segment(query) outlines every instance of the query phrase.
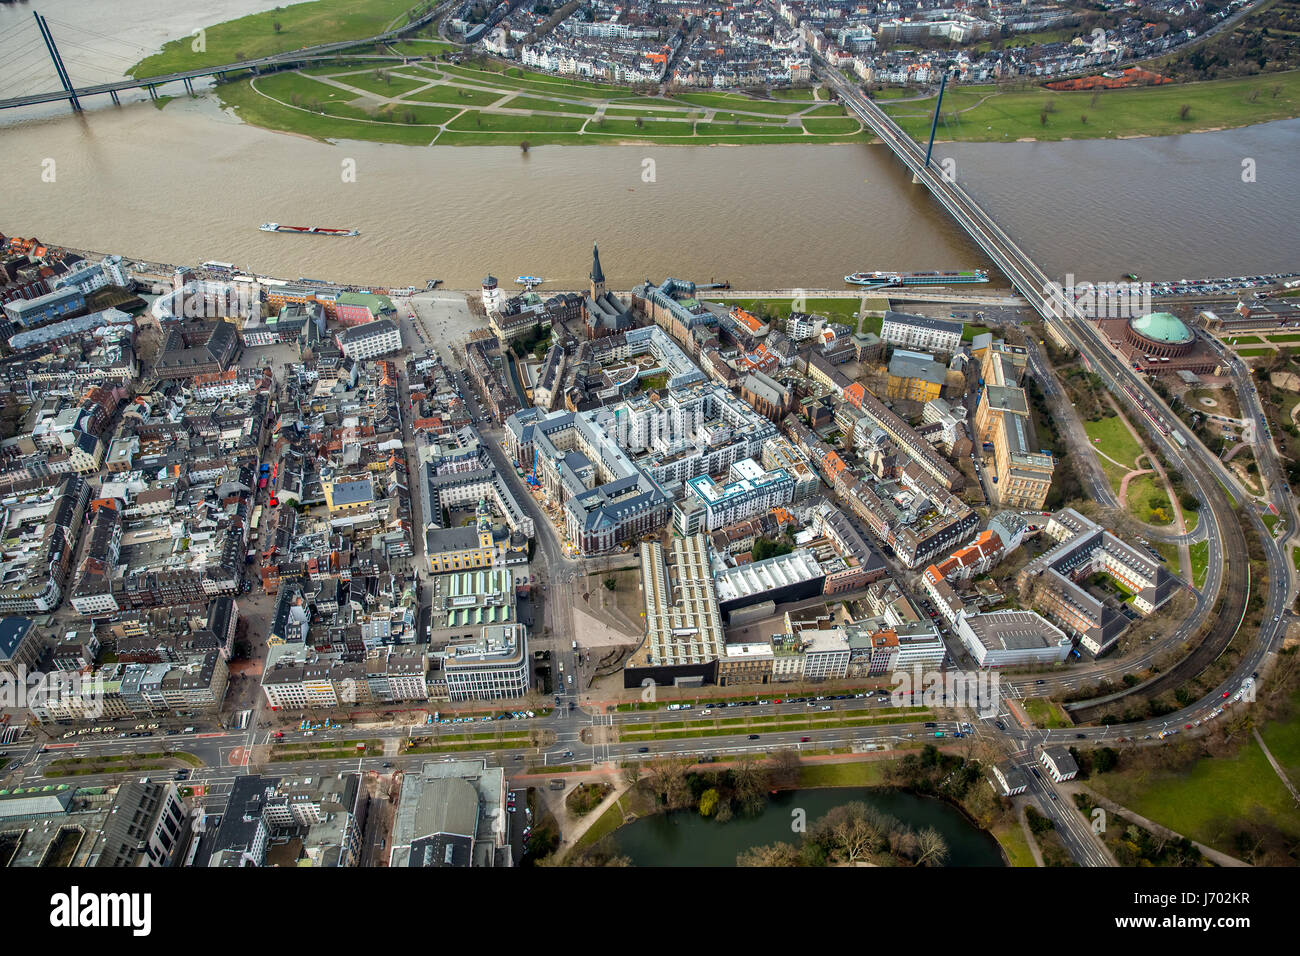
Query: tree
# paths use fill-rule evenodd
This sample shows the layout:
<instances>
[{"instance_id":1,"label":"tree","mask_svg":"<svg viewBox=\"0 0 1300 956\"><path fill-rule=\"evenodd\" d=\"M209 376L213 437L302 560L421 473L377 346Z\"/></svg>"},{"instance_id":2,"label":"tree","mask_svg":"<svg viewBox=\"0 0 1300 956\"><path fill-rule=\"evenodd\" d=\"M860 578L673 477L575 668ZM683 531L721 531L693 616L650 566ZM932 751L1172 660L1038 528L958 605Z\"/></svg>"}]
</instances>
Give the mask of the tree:
<instances>
[{"instance_id":1,"label":"tree","mask_svg":"<svg viewBox=\"0 0 1300 956\"><path fill-rule=\"evenodd\" d=\"M1191 109L1189 104L1182 104L1179 110L1179 119L1185 121L1189 119Z\"/></svg>"},{"instance_id":2,"label":"tree","mask_svg":"<svg viewBox=\"0 0 1300 956\"><path fill-rule=\"evenodd\" d=\"M897 821L860 801L855 801L833 809L814 823L808 835L808 842L817 845L831 861L853 862L880 851L885 845L891 832L900 826Z\"/></svg>"},{"instance_id":3,"label":"tree","mask_svg":"<svg viewBox=\"0 0 1300 956\"><path fill-rule=\"evenodd\" d=\"M698 807L701 816L706 817L713 816L718 808L720 800L718 791L713 787L703 792L700 797Z\"/></svg>"},{"instance_id":4,"label":"tree","mask_svg":"<svg viewBox=\"0 0 1300 956\"><path fill-rule=\"evenodd\" d=\"M754 760L742 760L731 771L734 793L741 812L747 815L756 815L765 808L768 785L766 768Z\"/></svg>"},{"instance_id":5,"label":"tree","mask_svg":"<svg viewBox=\"0 0 1300 956\"><path fill-rule=\"evenodd\" d=\"M611 576L604 579L603 583L605 588L611 591L616 590L617 584L617 579Z\"/></svg>"},{"instance_id":6,"label":"tree","mask_svg":"<svg viewBox=\"0 0 1300 956\"><path fill-rule=\"evenodd\" d=\"M277 20L273 22L273 29L275 33L280 33L282 29L282 25L280 21Z\"/></svg>"},{"instance_id":7,"label":"tree","mask_svg":"<svg viewBox=\"0 0 1300 956\"><path fill-rule=\"evenodd\" d=\"M932 827L926 827L917 836L917 866L942 866L947 860L949 856L949 849L943 837Z\"/></svg>"},{"instance_id":8,"label":"tree","mask_svg":"<svg viewBox=\"0 0 1300 956\"><path fill-rule=\"evenodd\" d=\"M621 774L623 781L627 784L629 788L634 788L639 782L641 778L641 764L633 762L623 767Z\"/></svg>"},{"instance_id":9,"label":"tree","mask_svg":"<svg viewBox=\"0 0 1300 956\"><path fill-rule=\"evenodd\" d=\"M529 153L530 147L530 142L527 140L522 140L520 144L521 151L525 154Z\"/></svg>"},{"instance_id":10,"label":"tree","mask_svg":"<svg viewBox=\"0 0 1300 956\"><path fill-rule=\"evenodd\" d=\"M768 772L770 784L773 789L792 789L799 783L801 762L797 752L788 748L783 748L775 753L769 764Z\"/></svg>"},{"instance_id":11,"label":"tree","mask_svg":"<svg viewBox=\"0 0 1300 956\"><path fill-rule=\"evenodd\" d=\"M690 758L661 758L650 762L648 766L649 782L652 789L665 803L669 809L681 809L690 805L691 794L686 775L686 769L690 762Z\"/></svg>"},{"instance_id":12,"label":"tree","mask_svg":"<svg viewBox=\"0 0 1300 956\"><path fill-rule=\"evenodd\" d=\"M792 867L801 865L801 855L796 847L789 843L777 842L769 845L754 847L737 855L737 867Z\"/></svg>"}]
</instances>

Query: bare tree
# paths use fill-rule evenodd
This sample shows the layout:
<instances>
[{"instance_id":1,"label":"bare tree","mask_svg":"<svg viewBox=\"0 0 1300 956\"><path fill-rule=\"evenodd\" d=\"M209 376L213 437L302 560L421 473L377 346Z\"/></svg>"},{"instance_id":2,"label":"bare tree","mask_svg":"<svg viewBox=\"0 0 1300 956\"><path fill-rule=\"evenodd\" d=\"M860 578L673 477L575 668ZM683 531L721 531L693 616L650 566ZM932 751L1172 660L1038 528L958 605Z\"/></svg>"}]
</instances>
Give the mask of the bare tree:
<instances>
[{"instance_id":1,"label":"bare tree","mask_svg":"<svg viewBox=\"0 0 1300 956\"><path fill-rule=\"evenodd\" d=\"M630 762L622 768L621 774L622 780L626 783L629 788L634 788L639 782L641 778L642 769L639 762Z\"/></svg>"},{"instance_id":2,"label":"bare tree","mask_svg":"<svg viewBox=\"0 0 1300 956\"><path fill-rule=\"evenodd\" d=\"M737 855L737 867L790 867L802 865L798 848L788 843L778 842L764 846L756 846Z\"/></svg>"},{"instance_id":3,"label":"bare tree","mask_svg":"<svg viewBox=\"0 0 1300 956\"><path fill-rule=\"evenodd\" d=\"M789 748L783 748L775 752L768 764L767 770L769 783L772 789L791 789L798 785L801 773L801 762L797 752Z\"/></svg>"},{"instance_id":4,"label":"bare tree","mask_svg":"<svg viewBox=\"0 0 1300 956\"><path fill-rule=\"evenodd\" d=\"M732 778L736 799L742 812L751 815L761 812L766 803L766 792L768 788L768 775L765 767L753 760L742 760L732 768Z\"/></svg>"},{"instance_id":5,"label":"bare tree","mask_svg":"<svg viewBox=\"0 0 1300 956\"><path fill-rule=\"evenodd\" d=\"M916 866L943 866L949 856L949 848L942 836L932 827L928 827L920 831L916 838L917 846Z\"/></svg>"}]
</instances>

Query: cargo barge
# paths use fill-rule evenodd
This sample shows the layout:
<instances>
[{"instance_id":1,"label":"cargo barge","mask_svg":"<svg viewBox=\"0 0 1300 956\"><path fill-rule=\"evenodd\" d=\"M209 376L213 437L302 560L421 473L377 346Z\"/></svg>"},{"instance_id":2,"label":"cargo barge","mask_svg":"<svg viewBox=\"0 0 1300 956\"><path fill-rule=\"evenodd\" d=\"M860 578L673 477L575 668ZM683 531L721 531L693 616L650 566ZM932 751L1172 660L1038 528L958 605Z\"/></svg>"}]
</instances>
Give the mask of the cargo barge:
<instances>
[{"instance_id":1,"label":"cargo barge","mask_svg":"<svg viewBox=\"0 0 1300 956\"><path fill-rule=\"evenodd\" d=\"M264 223L258 228L262 231L269 232L336 237L354 237L359 235L359 231L355 229L336 229L321 227L307 227L282 225L277 223Z\"/></svg>"}]
</instances>

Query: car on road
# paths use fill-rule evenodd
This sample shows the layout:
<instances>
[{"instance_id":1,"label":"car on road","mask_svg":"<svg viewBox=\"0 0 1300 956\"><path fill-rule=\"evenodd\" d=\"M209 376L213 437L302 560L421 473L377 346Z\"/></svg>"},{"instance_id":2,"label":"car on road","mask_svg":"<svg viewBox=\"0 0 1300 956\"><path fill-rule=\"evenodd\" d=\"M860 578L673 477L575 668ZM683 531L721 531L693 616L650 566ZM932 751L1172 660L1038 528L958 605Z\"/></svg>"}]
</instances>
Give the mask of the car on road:
<instances>
[{"instance_id":1,"label":"car on road","mask_svg":"<svg viewBox=\"0 0 1300 956\"><path fill-rule=\"evenodd\" d=\"M1031 771L1035 777L1041 780L1041 775L1037 768L1031 768Z\"/></svg>"},{"instance_id":2,"label":"car on road","mask_svg":"<svg viewBox=\"0 0 1300 956\"><path fill-rule=\"evenodd\" d=\"M382 765L382 769L387 769L392 767L394 765L390 762L384 762Z\"/></svg>"},{"instance_id":3,"label":"car on road","mask_svg":"<svg viewBox=\"0 0 1300 956\"><path fill-rule=\"evenodd\" d=\"M999 730L1004 731L1006 730L1005 724L1000 720L995 721L995 725Z\"/></svg>"},{"instance_id":4,"label":"car on road","mask_svg":"<svg viewBox=\"0 0 1300 956\"><path fill-rule=\"evenodd\" d=\"M750 734L749 736L748 734L748 739L753 740L761 739L760 738L758 734Z\"/></svg>"},{"instance_id":5,"label":"car on road","mask_svg":"<svg viewBox=\"0 0 1300 956\"><path fill-rule=\"evenodd\" d=\"M649 753L649 748L644 746L638 748L638 753Z\"/></svg>"},{"instance_id":6,"label":"car on road","mask_svg":"<svg viewBox=\"0 0 1300 956\"><path fill-rule=\"evenodd\" d=\"M1041 679L1039 679L1035 681L1036 686L1037 685L1041 685L1045 684L1045 680Z\"/></svg>"},{"instance_id":7,"label":"car on road","mask_svg":"<svg viewBox=\"0 0 1300 956\"><path fill-rule=\"evenodd\" d=\"M809 742L811 738L807 736L804 736L800 737L800 742Z\"/></svg>"},{"instance_id":8,"label":"car on road","mask_svg":"<svg viewBox=\"0 0 1300 956\"><path fill-rule=\"evenodd\" d=\"M823 705L818 709L821 711L828 711L832 710L831 705Z\"/></svg>"}]
</instances>

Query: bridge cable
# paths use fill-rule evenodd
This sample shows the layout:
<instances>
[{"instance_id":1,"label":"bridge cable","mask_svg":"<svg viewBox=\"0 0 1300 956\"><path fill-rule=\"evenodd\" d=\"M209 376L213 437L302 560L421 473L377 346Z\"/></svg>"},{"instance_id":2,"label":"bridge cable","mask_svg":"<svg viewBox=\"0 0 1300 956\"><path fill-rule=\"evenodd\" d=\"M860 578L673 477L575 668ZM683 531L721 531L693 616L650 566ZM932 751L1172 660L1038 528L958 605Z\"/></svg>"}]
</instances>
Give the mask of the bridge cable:
<instances>
[{"instance_id":1,"label":"bridge cable","mask_svg":"<svg viewBox=\"0 0 1300 956\"><path fill-rule=\"evenodd\" d=\"M15 35L30 27L30 21L18 21L6 29L0 32L0 41L8 39L11 35Z\"/></svg>"},{"instance_id":2,"label":"bridge cable","mask_svg":"<svg viewBox=\"0 0 1300 956\"><path fill-rule=\"evenodd\" d=\"M28 83L43 72L54 72L52 63L48 62L37 63L29 67L20 74L13 74L6 76L6 85L0 88L3 92L12 94L13 98L29 95L32 91L26 88ZM57 76L53 79L57 81ZM11 98L7 96L3 98Z\"/></svg>"},{"instance_id":3,"label":"bridge cable","mask_svg":"<svg viewBox=\"0 0 1300 956\"><path fill-rule=\"evenodd\" d=\"M109 42L120 48L130 49L137 56L150 53L150 48L116 37L90 30L56 19L46 17L47 22L84 37L91 37Z\"/></svg>"}]
</instances>

